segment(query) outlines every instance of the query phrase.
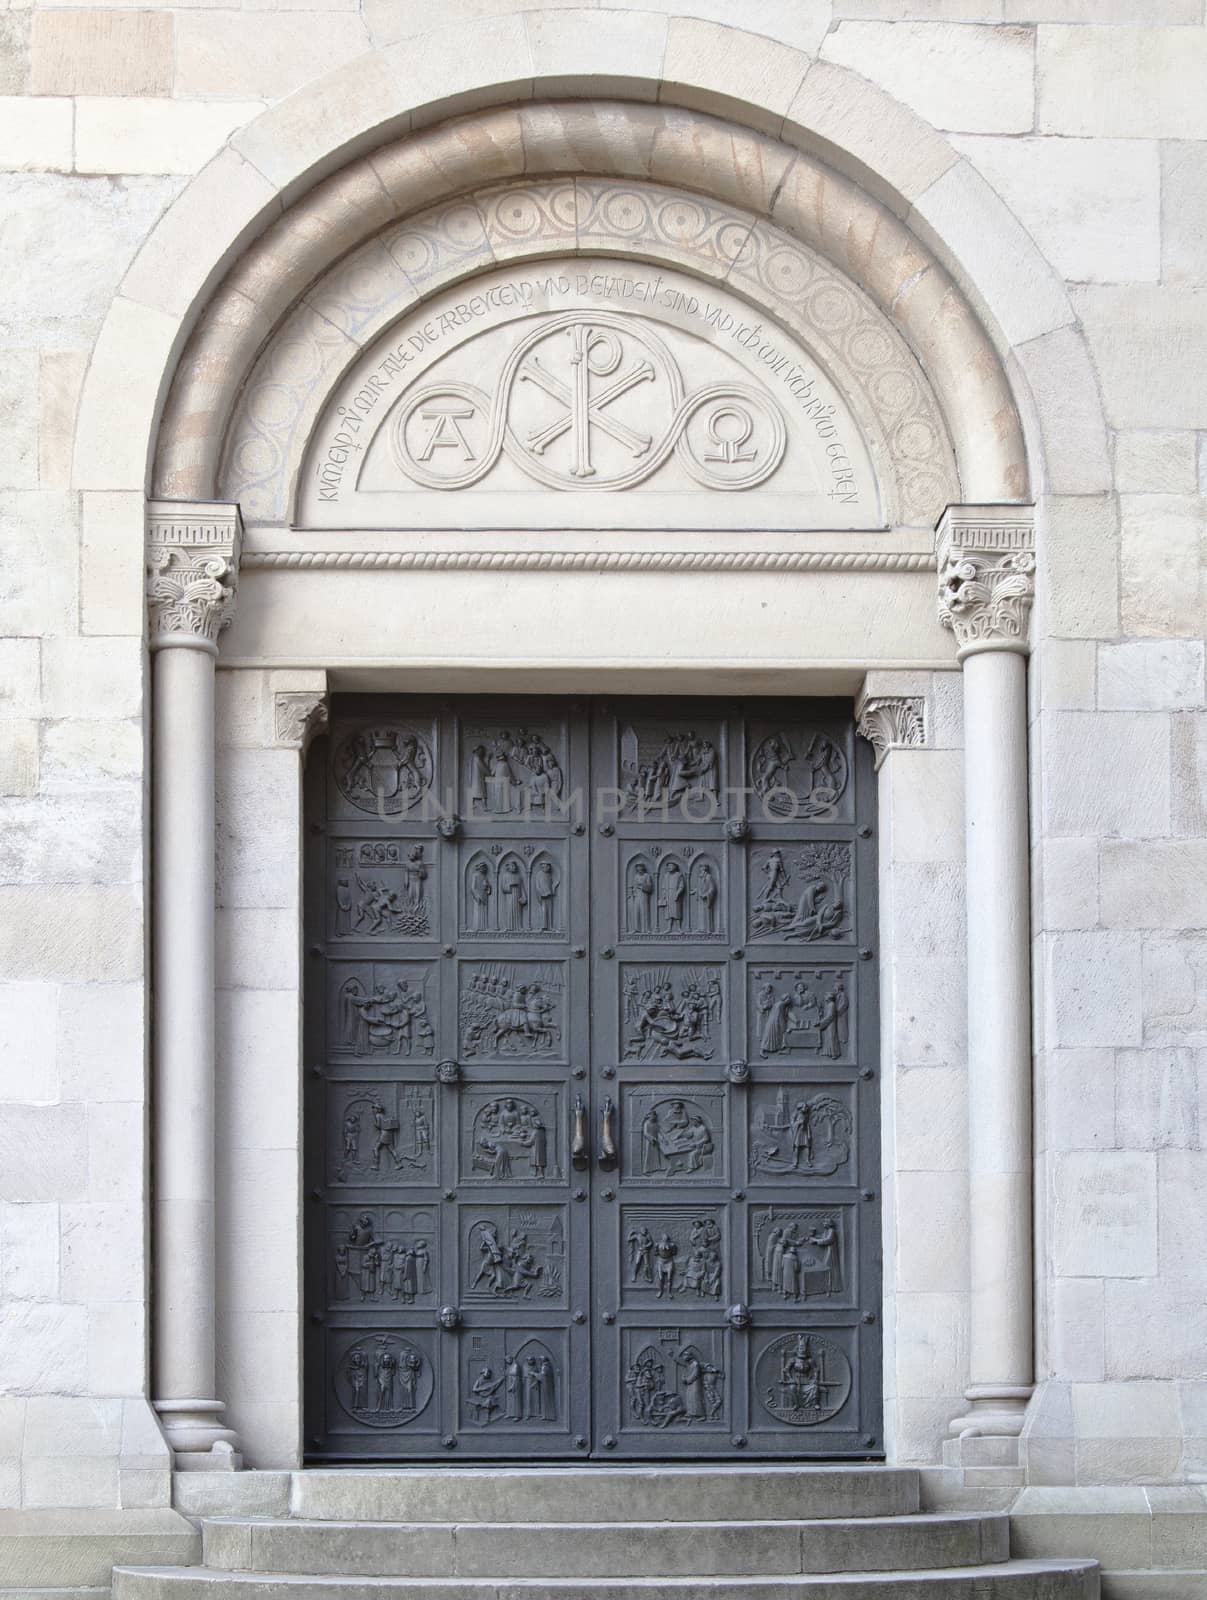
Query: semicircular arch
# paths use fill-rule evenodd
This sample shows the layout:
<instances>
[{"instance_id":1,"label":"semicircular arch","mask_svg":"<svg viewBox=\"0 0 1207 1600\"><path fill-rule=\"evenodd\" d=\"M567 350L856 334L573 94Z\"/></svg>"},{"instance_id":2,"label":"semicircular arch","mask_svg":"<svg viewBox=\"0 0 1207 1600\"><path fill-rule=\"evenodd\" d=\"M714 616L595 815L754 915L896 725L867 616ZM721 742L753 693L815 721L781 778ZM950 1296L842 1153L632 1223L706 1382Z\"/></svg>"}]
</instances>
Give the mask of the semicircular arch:
<instances>
[{"instance_id":1,"label":"semicircular arch","mask_svg":"<svg viewBox=\"0 0 1207 1600\"><path fill-rule=\"evenodd\" d=\"M393 278L394 306L381 299L379 321L443 283L516 259L582 251L674 263L700 277L724 280L787 326L802 333L801 305L764 279L768 260L825 280L835 296L874 314L895 360L912 364L921 384L900 383L901 396L918 396L922 426L911 430L913 453L928 459L912 476L930 478L931 498L902 486L893 515L926 521L940 496L987 500L1024 498L1029 485L1021 428L1001 362L968 302L930 250L887 207L823 162L778 140L698 112L626 103L549 102L494 109L409 135L353 162L301 198L249 248L212 297L179 363L159 433L154 489L162 497L215 498L239 488L238 473L221 486L223 451L256 378L290 354L298 366L319 366L309 403L359 345L349 319L373 276ZM659 238L640 238L640 229L598 225L602 199L635 198L648 225L652 197L705 202L711 220L711 258L662 227ZM910 458L897 450L888 418L876 416L856 380L850 387L883 468ZM551 217L547 203L561 181L598 215L594 234ZM410 271L398 244L429 252L443 228L442 258ZM499 208L508 201L533 215L530 233L500 225ZM852 382L836 351L818 348L818 357L840 383ZM285 516L281 485L254 515ZM450 249L459 218L467 230L467 249ZM939 459L946 454L956 462L940 488ZM923 433L942 442L918 451ZM806 337L822 338L814 317ZM939 428L930 426L930 393Z\"/></svg>"},{"instance_id":2,"label":"semicircular arch","mask_svg":"<svg viewBox=\"0 0 1207 1600\"><path fill-rule=\"evenodd\" d=\"M475 291L484 273L535 273L535 282L571 288L571 276L541 268L589 266L573 274L578 283L597 283L599 258L681 274L702 290L700 297L667 291L658 297L691 306L679 319L701 335L726 341L771 378L794 411L802 411L827 438L834 433L830 418L849 406L860 437L868 445L879 493L872 522L931 526L946 504L960 497L961 481L940 404L904 336L869 297L821 255L752 212L645 180L532 179L475 190L390 226L331 267L282 321L241 389L215 479L216 497L239 502L249 523L305 522L294 486L301 480L303 455L325 412L334 435L359 383L344 382L350 368L373 383L359 392L367 414L407 373L391 355L400 318L423 327L428 303L444 291L462 285L459 319L471 322L468 306L481 316L489 308ZM631 299L654 280L607 279L607 288ZM739 302L737 316L718 298L722 286ZM751 307L747 321L740 321L742 303ZM534 276L517 280L531 292Z\"/></svg>"}]
</instances>

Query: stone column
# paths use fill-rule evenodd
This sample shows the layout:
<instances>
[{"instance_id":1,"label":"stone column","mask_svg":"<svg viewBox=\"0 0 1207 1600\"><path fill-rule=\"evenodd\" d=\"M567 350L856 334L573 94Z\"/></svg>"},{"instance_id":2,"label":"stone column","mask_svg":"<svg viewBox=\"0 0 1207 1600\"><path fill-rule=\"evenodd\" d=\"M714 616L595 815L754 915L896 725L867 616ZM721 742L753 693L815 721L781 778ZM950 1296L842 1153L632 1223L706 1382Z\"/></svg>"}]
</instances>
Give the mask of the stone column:
<instances>
[{"instance_id":1,"label":"stone column","mask_svg":"<svg viewBox=\"0 0 1207 1600\"><path fill-rule=\"evenodd\" d=\"M965 804L967 895L970 1247L971 1289L969 1410L950 1425L956 1436L1018 1436L1033 1386L1033 1313L1031 1041L1026 661L1028 620L1034 593L1034 531L1030 506L951 506L937 527L940 620L955 633L964 678Z\"/></svg>"},{"instance_id":2,"label":"stone column","mask_svg":"<svg viewBox=\"0 0 1207 1600\"><path fill-rule=\"evenodd\" d=\"M237 505L153 502L148 506L147 581L152 662L153 1291L153 1397L178 1468L239 1467L235 1433L223 1426L215 1372L214 1104L215 774L214 680L218 636L232 619L241 543L241 523Z\"/></svg>"}]
</instances>

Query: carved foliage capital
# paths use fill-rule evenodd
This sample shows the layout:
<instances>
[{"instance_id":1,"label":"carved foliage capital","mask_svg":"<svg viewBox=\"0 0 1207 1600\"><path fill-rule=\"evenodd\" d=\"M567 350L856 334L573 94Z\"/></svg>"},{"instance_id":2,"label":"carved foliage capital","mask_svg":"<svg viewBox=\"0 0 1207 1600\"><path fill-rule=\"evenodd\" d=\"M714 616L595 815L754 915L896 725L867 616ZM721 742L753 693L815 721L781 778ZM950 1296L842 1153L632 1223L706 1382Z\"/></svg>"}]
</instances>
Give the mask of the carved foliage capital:
<instances>
[{"instance_id":1,"label":"carved foliage capital","mask_svg":"<svg viewBox=\"0 0 1207 1600\"><path fill-rule=\"evenodd\" d=\"M952 630L962 653L987 648L1026 650L1029 615L1035 592L1034 530L1032 508L1016 506L948 507L937 530L938 610L940 622Z\"/></svg>"},{"instance_id":2,"label":"carved foliage capital","mask_svg":"<svg viewBox=\"0 0 1207 1600\"><path fill-rule=\"evenodd\" d=\"M192 643L203 649L215 650L218 637L233 618L242 539L241 521L238 506L212 503L152 502L148 509L146 559L148 608L152 649L170 643Z\"/></svg>"},{"instance_id":3,"label":"carved foliage capital","mask_svg":"<svg viewBox=\"0 0 1207 1600\"><path fill-rule=\"evenodd\" d=\"M878 769L891 749L924 746L926 742L925 703L921 696L904 695L872 697L864 701L858 712L857 731L872 744L875 754L875 765Z\"/></svg>"},{"instance_id":4,"label":"carved foliage capital","mask_svg":"<svg viewBox=\"0 0 1207 1600\"><path fill-rule=\"evenodd\" d=\"M304 751L312 740L328 723L328 706L325 690L314 689L297 691L279 691L275 694L274 715L276 743Z\"/></svg>"}]
</instances>

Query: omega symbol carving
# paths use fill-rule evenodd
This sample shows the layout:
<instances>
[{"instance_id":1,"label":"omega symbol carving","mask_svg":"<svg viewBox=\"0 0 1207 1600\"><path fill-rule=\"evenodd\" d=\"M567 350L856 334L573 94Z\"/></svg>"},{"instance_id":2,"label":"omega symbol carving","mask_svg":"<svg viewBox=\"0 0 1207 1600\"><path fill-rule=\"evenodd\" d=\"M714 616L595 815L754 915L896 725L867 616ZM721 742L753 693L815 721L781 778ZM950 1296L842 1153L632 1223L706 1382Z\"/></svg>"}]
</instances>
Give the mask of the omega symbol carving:
<instances>
[{"instance_id":1,"label":"omega symbol carving","mask_svg":"<svg viewBox=\"0 0 1207 1600\"><path fill-rule=\"evenodd\" d=\"M411 480L430 488L451 490L468 487L483 478L504 454L528 476L554 489L618 490L632 487L657 472L674 453L693 480L710 489L742 490L766 480L782 462L787 438L785 419L777 402L751 384L715 381L688 393L678 363L664 342L642 320L605 313L576 312L544 317L506 360L491 393L458 379L436 380L406 398L393 417L394 460ZM637 390L648 390L650 399L632 403Z\"/></svg>"}]
</instances>

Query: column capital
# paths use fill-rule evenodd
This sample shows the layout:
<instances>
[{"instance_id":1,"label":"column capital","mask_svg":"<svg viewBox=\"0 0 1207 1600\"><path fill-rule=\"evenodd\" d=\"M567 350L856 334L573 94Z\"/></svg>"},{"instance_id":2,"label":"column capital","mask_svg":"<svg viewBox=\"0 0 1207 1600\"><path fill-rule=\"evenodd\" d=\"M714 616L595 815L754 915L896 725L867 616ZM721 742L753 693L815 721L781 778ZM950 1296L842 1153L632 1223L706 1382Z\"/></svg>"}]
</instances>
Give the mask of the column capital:
<instances>
[{"instance_id":1,"label":"column capital","mask_svg":"<svg viewBox=\"0 0 1207 1600\"><path fill-rule=\"evenodd\" d=\"M242 523L238 505L209 502L150 501L147 507L146 538L147 595L151 650L172 646L192 647L217 655L217 637L233 618L242 541Z\"/></svg>"},{"instance_id":2,"label":"column capital","mask_svg":"<svg viewBox=\"0 0 1207 1600\"><path fill-rule=\"evenodd\" d=\"M960 659L982 650L1003 650L1026 653L1029 616L1035 593L1034 508L1028 505L948 506L936 528L939 621L955 633Z\"/></svg>"},{"instance_id":3,"label":"column capital","mask_svg":"<svg viewBox=\"0 0 1207 1600\"><path fill-rule=\"evenodd\" d=\"M325 686L321 688L276 691L274 695L274 731L277 744L298 750L304 754L312 739L327 726L328 718L327 690Z\"/></svg>"}]
</instances>

